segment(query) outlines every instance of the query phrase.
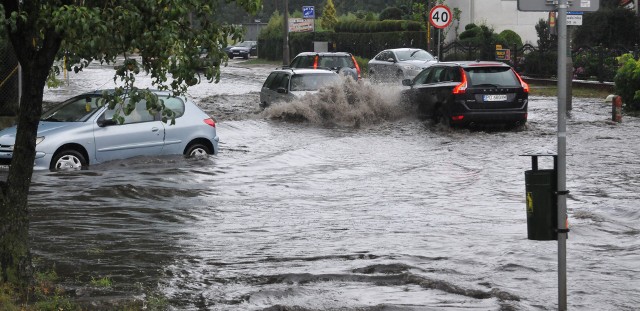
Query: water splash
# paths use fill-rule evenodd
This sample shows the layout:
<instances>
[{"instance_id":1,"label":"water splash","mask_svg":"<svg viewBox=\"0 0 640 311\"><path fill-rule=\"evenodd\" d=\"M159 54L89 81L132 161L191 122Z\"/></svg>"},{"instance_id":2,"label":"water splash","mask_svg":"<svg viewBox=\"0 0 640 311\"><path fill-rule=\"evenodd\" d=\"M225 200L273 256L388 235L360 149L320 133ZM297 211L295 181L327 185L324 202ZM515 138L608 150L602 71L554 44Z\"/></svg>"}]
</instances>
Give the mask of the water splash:
<instances>
[{"instance_id":1,"label":"water splash","mask_svg":"<svg viewBox=\"0 0 640 311\"><path fill-rule=\"evenodd\" d=\"M402 103L400 96L400 88L383 84L373 85L360 81L355 81L349 77L344 77L343 83L325 88L316 93L306 95L299 99L289 102L275 104L267 108L263 113L265 118L277 119L295 122L309 122L313 124L357 127L369 125L384 121L393 121L411 115L411 110Z\"/></svg>"}]
</instances>

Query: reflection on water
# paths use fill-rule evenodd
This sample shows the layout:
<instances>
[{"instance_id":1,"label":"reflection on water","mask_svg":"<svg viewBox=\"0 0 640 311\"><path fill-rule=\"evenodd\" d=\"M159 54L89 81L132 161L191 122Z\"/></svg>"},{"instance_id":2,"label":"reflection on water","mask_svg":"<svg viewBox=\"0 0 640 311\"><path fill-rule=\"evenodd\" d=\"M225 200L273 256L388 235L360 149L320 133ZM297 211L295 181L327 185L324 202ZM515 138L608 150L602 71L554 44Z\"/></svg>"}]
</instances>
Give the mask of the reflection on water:
<instances>
[{"instance_id":1,"label":"reflection on water","mask_svg":"<svg viewBox=\"0 0 640 311\"><path fill-rule=\"evenodd\" d=\"M32 250L43 266L53 266L77 300L108 305L129 299L149 300L153 296L167 297L168 310L550 310L557 308L556 242L527 241L523 172L531 166L528 159L518 156L528 148L555 149L555 101L543 98L531 98L530 125L523 131L490 132L446 129L421 122L402 112L396 101L368 98L344 101L354 109L328 112L316 123L323 102L344 97L336 90L307 99L313 109L303 122L286 122L270 119L279 113L275 107L257 118L252 107L234 115L232 107L217 128L222 141L220 155L192 162L181 157L141 158L98 165L86 171L36 173L30 198ZM639 142L640 120L628 116L621 125L607 122L609 109L597 100L575 102L573 116L568 122L568 207L571 230L568 243L569 306L581 310L634 310L640 303L638 275L640 271L640 213L637 208L640 175ZM112 289L97 288L89 281L105 276L113 280ZM256 99L254 94L247 97L227 96L228 102ZM304 115L299 103L292 103L287 109ZM370 86L345 85L346 92L355 86L372 93Z\"/></svg>"}]
</instances>

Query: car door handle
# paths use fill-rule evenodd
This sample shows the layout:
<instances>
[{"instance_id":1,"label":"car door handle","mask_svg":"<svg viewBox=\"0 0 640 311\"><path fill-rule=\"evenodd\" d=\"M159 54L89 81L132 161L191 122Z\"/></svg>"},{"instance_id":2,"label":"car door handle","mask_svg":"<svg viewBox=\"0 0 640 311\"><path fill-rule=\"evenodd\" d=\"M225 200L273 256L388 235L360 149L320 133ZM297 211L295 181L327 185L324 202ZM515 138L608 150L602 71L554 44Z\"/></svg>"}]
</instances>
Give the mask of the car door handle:
<instances>
[{"instance_id":1,"label":"car door handle","mask_svg":"<svg viewBox=\"0 0 640 311\"><path fill-rule=\"evenodd\" d=\"M155 127L154 127L150 130L153 132L158 132L159 130L159 128Z\"/></svg>"}]
</instances>

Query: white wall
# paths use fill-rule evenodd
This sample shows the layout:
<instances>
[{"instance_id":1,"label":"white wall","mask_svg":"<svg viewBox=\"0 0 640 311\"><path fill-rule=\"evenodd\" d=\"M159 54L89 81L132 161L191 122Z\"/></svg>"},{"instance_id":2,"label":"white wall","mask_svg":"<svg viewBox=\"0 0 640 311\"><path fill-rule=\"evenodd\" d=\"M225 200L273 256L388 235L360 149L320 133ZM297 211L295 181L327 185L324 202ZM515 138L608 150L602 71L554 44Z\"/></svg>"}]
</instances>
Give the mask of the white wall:
<instances>
[{"instance_id":1,"label":"white wall","mask_svg":"<svg viewBox=\"0 0 640 311\"><path fill-rule=\"evenodd\" d=\"M538 39L535 26L541 18L547 20L548 12L521 12L517 10L517 0L447 0L443 3L448 6L452 11L456 7L462 11L460 20L459 33L463 32L465 26L470 23L474 23L478 25L485 24L494 29L497 34L506 29L512 30L519 34L522 39L523 43L530 43L536 46ZM450 29L446 41L451 41L455 39L454 29ZM529 2L535 0L525 0Z\"/></svg>"}]
</instances>

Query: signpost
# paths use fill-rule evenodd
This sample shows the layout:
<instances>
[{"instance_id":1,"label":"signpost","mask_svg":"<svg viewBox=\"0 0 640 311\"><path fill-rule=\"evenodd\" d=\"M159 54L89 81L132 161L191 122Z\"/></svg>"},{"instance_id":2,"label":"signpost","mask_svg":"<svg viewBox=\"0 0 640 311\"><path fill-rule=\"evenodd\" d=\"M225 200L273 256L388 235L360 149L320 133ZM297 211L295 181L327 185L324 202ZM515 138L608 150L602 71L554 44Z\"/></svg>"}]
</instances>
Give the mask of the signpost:
<instances>
[{"instance_id":1,"label":"signpost","mask_svg":"<svg viewBox=\"0 0 640 311\"><path fill-rule=\"evenodd\" d=\"M583 12L567 12L567 26L578 26L582 25L582 22Z\"/></svg>"},{"instance_id":2,"label":"signpost","mask_svg":"<svg viewBox=\"0 0 640 311\"><path fill-rule=\"evenodd\" d=\"M314 19L315 17L315 11L314 6L304 6L302 7L303 17L305 19Z\"/></svg>"},{"instance_id":3,"label":"signpost","mask_svg":"<svg viewBox=\"0 0 640 311\"><path fill-rule=\"evenodd\" d=\"M452 15L451 11L447 6L443 5L436 5L430 10L429 17L430 24L439 29L438 36L438 48L437 57L440 61L440 55L441 35L442 29L447 27L451 24L452 20Z\"/></svg>"},{"instance_id":4,"label":"signpost","mask_svg":"<svg viewBox=\"0 0 640 311\"><path fill-rule=\"evenodd\" d=\"M591 12L599 10L599 0L572 0L570 4L568 0L518 0L518 11L553 11L557 10L558 46L557 76L558 84L557 161L557 200L558 212L557 216L558 256L558 310L567 311L566 242L568 233L567 222L567 208L566 204L568 192L566 188L566 143L567 135L566 131L567 77L567 56L569 52L567 48L567 11L576 11Z\"/></svg>"}]
</instances>

